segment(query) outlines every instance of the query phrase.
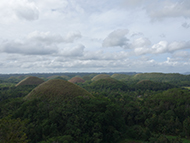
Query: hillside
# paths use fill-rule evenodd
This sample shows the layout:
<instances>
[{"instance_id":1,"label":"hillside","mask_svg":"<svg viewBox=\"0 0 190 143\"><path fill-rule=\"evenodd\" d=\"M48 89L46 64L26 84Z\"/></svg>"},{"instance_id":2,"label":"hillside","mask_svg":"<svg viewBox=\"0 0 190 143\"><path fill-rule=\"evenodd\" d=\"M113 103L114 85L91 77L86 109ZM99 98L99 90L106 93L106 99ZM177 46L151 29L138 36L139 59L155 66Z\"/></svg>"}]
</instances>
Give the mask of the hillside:
<instances>
[{"instance_id":1,"label":"hillside","mask_svg":"<svg viewBox=\"0 0 190 143\"><path fill-rule=\"evenodd\" d=\"M151 90L156 91L161 90L165 90L173 88L176 88L177 86L169 84L170 83L164 82L156 82L149 80L142 80L140 81L135 85L134 86L135 89L138 90Z\"/></svg>"},{"instance_id":2,"label":"hillside","mask_svg":"<svg viewBox=\"0 0 190 143\"><path fill-rule=\"evenodd\" d=\"M58 101L69 100L78 96L87 97L94 97L91 94L84 89L74 84L64 80L56 79L52 79L54 80L50 80L43 83L31 91L24 99L28 100L36 98L39 98L49 100L56 100Z\"/></svg>"},{"instance_id":3,"label":"hillside","mask_svg":"<svg viewBox=\"0 0 190 143\"><path fill-rule=\"evenodd\" d=\"M44 82L44 80L37 77L31 76L29 77L28 77L24 79L17 84L16 83L16 87L20 86L33 85L38 85Z\"/></svg>"},{"instance_id":4,"label":"hillside","mask_svg":"<svg viewBox=\"0 0 190 143\"><path fill-rule=\"evenodd\" d=\"M114 74L110 77L118 80L127 80L131 78L131 75L121 74Z\"/></svg>"}]
</instances>

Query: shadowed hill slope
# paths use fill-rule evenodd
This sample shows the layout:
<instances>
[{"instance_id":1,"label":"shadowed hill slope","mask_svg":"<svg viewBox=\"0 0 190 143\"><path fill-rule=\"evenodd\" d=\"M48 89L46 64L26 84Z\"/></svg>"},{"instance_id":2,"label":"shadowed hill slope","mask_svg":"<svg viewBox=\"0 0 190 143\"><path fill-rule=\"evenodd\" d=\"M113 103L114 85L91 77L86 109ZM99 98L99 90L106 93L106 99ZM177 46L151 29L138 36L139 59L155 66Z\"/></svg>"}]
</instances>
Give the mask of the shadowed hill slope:
<instances>
[{"instance_id":1,"label":"shadowed hill slope","mask_svg":"<svg viewBox=\"0 0 190 143\"><path fill-rule=\"evenodd\" d=\"M20 86L33 85L38 85L44 82L44 80L37 77L31 76L29 77L28 77L19 82L16 86L16 87Z\"/></svg>"},{"instance_id":2,"label":"shadowed hill slope","mask_svg":"<svg viewBox=\"0 0 190 143\"><path fill-rule=\"evenodd\" d=\"M85 80L79 77L74 77L69 80L68 81L72 83L84 83L85 81Z\"/></svg>"},{"instance_id":3,"label":"shadowed hill slope","mask_svg":"<svg viewBox=\"0 0 190 143\"><path fill-rule=\"evenodd\" d=\"M28 100L36 98L39 98L47 100L56 101L61 101L70 100L78 96L87 97L93 97L89 92L82 88L74 84L64 80L57 79L53 79L45 82L41 84L31 91L24 99Z\"/></svg>"},{"instance_id":4,"label":"shadowed hill slope","mask_svg":"<svg viewBox=\"0 0 190 143\"><path fill-rule=\"evenodd\" d=\"M155 90L153 91L161 90L165 90L173 88L176 88L177 86L169 84L170 83L162 82L156 82L148 80L143 80L139 81L134 87L137 89L146 90Z\"/></svg>"}]
</instances>

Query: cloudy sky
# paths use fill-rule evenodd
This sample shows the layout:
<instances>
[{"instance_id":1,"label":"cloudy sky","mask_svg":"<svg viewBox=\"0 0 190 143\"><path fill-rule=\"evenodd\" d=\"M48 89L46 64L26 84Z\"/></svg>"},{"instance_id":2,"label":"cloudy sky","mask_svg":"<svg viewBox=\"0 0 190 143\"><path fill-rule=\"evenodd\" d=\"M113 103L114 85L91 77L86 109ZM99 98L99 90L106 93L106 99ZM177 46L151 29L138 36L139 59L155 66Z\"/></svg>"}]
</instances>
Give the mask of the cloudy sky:
<instances>
[{"instance_id":1,"label":"cloudy sky","mask_svg":"<svg viewBox=\"0 0 190 143\"><path fill-rule=\"evenodd\" d=\"M5 0L1 0L0 7L0 73L16 73L51 72L167 72L178 72L182 73L190 71L190 0L93 0Z\"/></svg>"}]
</instances>

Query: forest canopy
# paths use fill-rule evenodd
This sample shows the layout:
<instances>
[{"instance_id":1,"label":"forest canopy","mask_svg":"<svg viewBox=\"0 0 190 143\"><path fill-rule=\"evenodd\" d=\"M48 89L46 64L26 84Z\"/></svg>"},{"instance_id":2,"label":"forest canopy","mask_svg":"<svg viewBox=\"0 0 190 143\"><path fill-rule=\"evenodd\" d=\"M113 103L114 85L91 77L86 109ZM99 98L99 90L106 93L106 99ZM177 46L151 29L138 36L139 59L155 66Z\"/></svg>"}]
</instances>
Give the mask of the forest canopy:
<instances>
[{"instance_id":1,"label":"forest canopy","mask_svg":"<svg viewBox=\"0 0 190 143\"><path fill-rule=\"evenodd\" d=\"M189 75L154 73L143 73L133 75L114 73L95 74L91 73L86 74L82 73L70 74L62 74L62 77L70 77L66 79L58 78L49 78L50 75L40 74L33 78L44 82L37 84L30 84L30 80L26 80L32 76L22 75L24 79L14 75L5 75L1 77L0 90L0 142L10 143L14 142L31 143L51 143L55 142L60 143L109 143L127 143L131 140L135 142L148 142L152 143L161 142L174 143L186 141L190 141L190 89L190 79ZM82 79L85 81L72 83L66 80L73 79ZM26 81L27 85L15 86L22 81ZM60 75L56 73L55 75Z\"/></svg>"}]
</instances>

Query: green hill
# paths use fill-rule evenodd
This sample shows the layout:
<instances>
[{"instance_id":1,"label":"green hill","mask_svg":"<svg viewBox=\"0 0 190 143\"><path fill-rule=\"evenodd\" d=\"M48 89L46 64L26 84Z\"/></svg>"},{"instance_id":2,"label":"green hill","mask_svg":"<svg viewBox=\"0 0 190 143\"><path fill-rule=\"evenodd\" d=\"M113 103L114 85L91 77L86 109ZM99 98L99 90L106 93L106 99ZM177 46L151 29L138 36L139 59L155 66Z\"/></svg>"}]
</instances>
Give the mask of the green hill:
<instances>
[{"instance_id":1,"label":"green hill","mask_svg":"<svg viewBox=\"0 0 190 143\"><path fill-rule=\"evenodd\" d=\"M131 78L131 75L121 74L114 74L110 77L118 80L127 80Z\"/></svg>"},{"instance_id":2,"label":"green hill","mask_svg":"<svg viewBox=\"0 0 190 143\"><path fill-rule=\"evenodd\" d=\"M16 87L20 86L33 85L38 85L44 82L44 80L37 77L31 76L29 77L28 77L24 79L17 84L16 83Z\"/></svg>"},{"instance_id":3,"label":"green hill","mask_svg":"<svg viewBox=\"0 0 190 143\"><path fill-rule=\"evenodd\" d=\"M110 78L110 76L106 74L100 74L95 76L90 80L94 81L98 81L97 80Z\"/></svg>"},{"instance_id":4,"label":"green hill","mask_svg":"<svg viewBox=\"0 0 190 143\"><path fill-rule=\"evenodd\" d=\"M169 82L173 84L175 84L181 86L189 86L190 84L190 75L184 75L176 73L170 73L166 74L162 73L142 73L134 75L131 79L134 80L140 80L138 81L145 80L149 80L159 82Z\"/></svg>"},{"instance_id":5,"label":"green hill","mask_svg":"<svg viewBox=\"0 0 190 143\"><path fill-rule=\"evenodd\" d=\"M57 79L53 79L45 82L38 86L29 93L24 99L28 100L36 98L39 98L47 100L56 101L54 100L58 101L69 100L78 96L87 97L93 97L89 92L82 88L74 84L64 80Z\"/></svg>"},{"instance_id":6,"label":"green hill","mask_svg":"<svg viewBox=\"0 0 190 143\"><path fill-rule=\"evenodd\" d=\"M109 78L105 78L107 79L102 79L92 82L90 86L92 89L99 90L107 89L119 91L117 90L124 90L122 91L128 90L128 86L123 82L119 81L115 79Z\"/></svg>"}]
</instances>

